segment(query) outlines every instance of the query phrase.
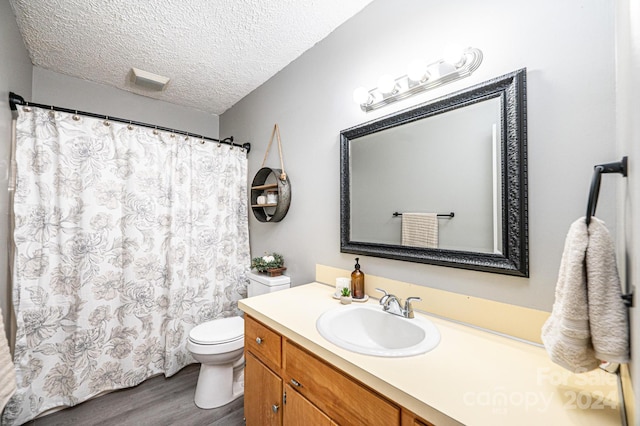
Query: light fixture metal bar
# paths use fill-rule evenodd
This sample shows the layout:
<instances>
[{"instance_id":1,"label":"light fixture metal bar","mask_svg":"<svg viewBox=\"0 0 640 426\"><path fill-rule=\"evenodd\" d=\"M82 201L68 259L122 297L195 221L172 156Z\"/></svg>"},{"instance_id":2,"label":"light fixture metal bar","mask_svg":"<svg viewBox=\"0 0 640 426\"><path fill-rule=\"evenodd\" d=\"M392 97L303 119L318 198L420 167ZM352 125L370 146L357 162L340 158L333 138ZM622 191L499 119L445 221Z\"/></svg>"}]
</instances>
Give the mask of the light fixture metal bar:
<instances>
[{"instance_id":1,"label":"light fixture metal bar","mask_svg":"<svg viewBox=\"0 0 640 426\"><path fill-rule=\"evenodd\" d=\"M453 71L436 78L429 78L425 81L411 85L407 74L396 79L395 78L396 86L401 88L390 94L383 94L376 88L369 90L370 96L373 100L369 103L360 104L362 110L368 112L433 88L438 87L471 75L480 65L483 58L483 54L479 49L469 47L463 52L465 59L464 63ZM429 65L429 67L438 66L446 61L440 60Z\"/></svg>"}]
</instances>

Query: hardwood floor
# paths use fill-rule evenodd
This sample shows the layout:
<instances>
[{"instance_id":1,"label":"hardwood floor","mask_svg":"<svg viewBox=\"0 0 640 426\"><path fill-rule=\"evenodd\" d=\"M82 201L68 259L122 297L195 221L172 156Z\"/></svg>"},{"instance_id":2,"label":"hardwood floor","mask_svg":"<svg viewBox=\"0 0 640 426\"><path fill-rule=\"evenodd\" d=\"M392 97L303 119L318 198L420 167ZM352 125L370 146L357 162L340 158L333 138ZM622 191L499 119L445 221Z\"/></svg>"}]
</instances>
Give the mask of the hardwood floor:
<instances>
[{"instance_id":1,"label":"hardwood floor","mask_svg":"<svg viewBox=\"0 0 640 426\"><path fill-rule=\"evenodd\" d=\"M243 426L243 398L238 399L220 408L208 410L199 409L193 402L200 364L194 364L186 367L168 379L161 375L147 380L136 387L116 391L26 423L27 426L90 426L97 425L140 426L144 425L163 426L175 425L186 426L208 425L223 426Z\"/></svg>"}]
</instances>

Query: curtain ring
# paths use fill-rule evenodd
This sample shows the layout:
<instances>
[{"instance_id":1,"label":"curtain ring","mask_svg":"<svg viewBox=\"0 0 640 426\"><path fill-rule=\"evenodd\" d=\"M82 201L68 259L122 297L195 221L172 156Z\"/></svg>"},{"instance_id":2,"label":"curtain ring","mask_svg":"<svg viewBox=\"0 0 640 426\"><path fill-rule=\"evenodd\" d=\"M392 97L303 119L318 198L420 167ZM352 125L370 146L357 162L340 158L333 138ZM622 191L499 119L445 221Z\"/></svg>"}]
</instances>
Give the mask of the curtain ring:
<instances>
[{"instance_id":1,"label":"curtain ring","mask_svg":"<svg viewBox=\"0 0 640 426\"><path fill-rule=\"evenodd\" d=\"M171 138L175 138L175 134L173 133L171 133L170 136Z\"/></svg>"},{"instance_id":2,"label":"curtain ring","mask_svg":"<svg viewBox=\"0 0 640 426\"><path fill-rule=\"evenodd\" d=\"M219 140L217 147L220 148L221 147L221 143Z\"/></svg>"},{"instance_id":3,"label":"curtain ring","mask_svg":"<svg viewBox=\"0 0 640 426\"><path fill-rule=\"evenodd\" d=\"M185 137L185 141L188 141L189 139L189 133L187 132Z\"/></svg>"},{"instance_id":4,"label":"curtain ring","mask_svg":"<svg viewBox=\"0 0 640 426\"><path fill-rule=\"evenodd\" d=\"M73 120L75 121L79 121L80 119L79 115L78 117L77 109L72 117Z\"/></svg>"},{"instance_id":5,"label":"curtain ring","mask_svg":"<svg viewBox=\"0 0 640 426\"><path fill-rule=\"evenodd\" d=\"M232 144L231 143L230 150L232 151L234 149L234 145Z\"/></svg>"},{"instance_id":6,"label":"curtain ring","mask_svg":"<svg viewBox=\"0 0 640 426\"><path fill-rule=\"evenodd\" d=\"M27 112L31 112L31 108L27 106L25 106L24 108L23 106L23 111Z\"/></svg>"},{"instance_id":7,"label":"curtain ring","mask_svg":"<svg viewBox=\"0 0 640 426\"><path fill-rule=\"evenodd\" d=\"M156 126L153 131L154 136L155 135L159 135L158 134L157 126Z\"/></svg>"},{"instance_id":8,"label":"curtain ring","mask_svg":"<svg viewBox=\"0 0 640 426\"><path fill-rule=\"evenodd\" d=\"M50 106L50 109L49 113L50 117L55 117L55 112L53 106Z\"/></svg>"},{"instance_id":9,"label":"curtain ring","mask_svg":"<svg viewBox=\"0 0 640 426\"><path fill-rule=\"evenodd\" d=\"M110 126L111 123L109 121L109 117L107 116L105 116L105 119L103 123L106 126Z\"/></svg>"},{"instance_id":10,"label":"curtain ring","mask_svg":"<svg viewBox=\"0 0 640 426\"><path fill-rule=\"evenodd\" d=\"M205 144L205 140L203 139L201 139L200 143L203 144Z\"/></svg>"},{"instance_id":11,"label":"curtain ring","mask_svg":"<svg viewBox=\"0 0 640 426\"><path fill-rule=\"evenodd\" d=\"M130 130L134 130L133 129L132 121L130 121L127 127L129 131Z\"/></svg>"}]
</instances>

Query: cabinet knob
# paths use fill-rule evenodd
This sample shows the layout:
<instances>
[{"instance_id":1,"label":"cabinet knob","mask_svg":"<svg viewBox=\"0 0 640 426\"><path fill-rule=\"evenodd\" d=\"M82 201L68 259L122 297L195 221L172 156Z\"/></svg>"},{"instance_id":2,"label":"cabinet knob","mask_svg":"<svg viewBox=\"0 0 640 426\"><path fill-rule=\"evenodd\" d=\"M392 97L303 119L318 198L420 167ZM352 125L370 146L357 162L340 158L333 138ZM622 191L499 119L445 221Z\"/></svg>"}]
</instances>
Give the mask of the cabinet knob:
<instances>
[{"instance_id":1,"label":"cabinet knob","mask_svg":"<svg viewBox=\"0 0 640 426\"><path fill-rule=\"evenodd\" d=\"M256 338L256 343L260 345L260 343L261 345L263 341L264 340L259 337Z\"/></svg>"},{"instance_id":2,"label":"cabinet knob","mask_svg":"<svg viewBox=\"0 0 640 426\"><path fill-rule=\"evenodd\" d=\"M273 413L277 413L277 412L279 408L280 407L276 404L275 404L271 406Z\"/></svg>"},{"instance_id":3,"label":"cabinet knob","mask_svg":"<svg viewBox=\"0 0 640 426\"><path fill-rule=\"evenodd\" d=\"M292 384L297 387L302 387L302 384L296 380L292 378L291 380L291 384Z\"/></svg>"}]
</instances>

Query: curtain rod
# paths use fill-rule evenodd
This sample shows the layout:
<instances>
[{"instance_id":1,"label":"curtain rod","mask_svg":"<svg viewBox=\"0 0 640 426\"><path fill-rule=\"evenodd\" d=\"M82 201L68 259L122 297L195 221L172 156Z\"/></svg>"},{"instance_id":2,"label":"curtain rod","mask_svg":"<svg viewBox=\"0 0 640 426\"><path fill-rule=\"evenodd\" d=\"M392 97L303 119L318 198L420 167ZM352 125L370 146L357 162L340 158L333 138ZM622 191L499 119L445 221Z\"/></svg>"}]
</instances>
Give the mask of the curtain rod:
<instances>
[{"instance_id":1,"label":"curtain rod","mask_svg":"<svg viewBox=\"0 0 640 426\"><path fill-rule=\"evenodd\" d=\"M12 92L9 92L9 102L11 111L17 111L17 105L30 106L80 115L124 123L133 125L140 126L187 136L196 138L204 141L221 143L244 148L249 153L252 145L248 142L243 144L234 143L233 136L228 137L221 140L188 132L136 121L128 120L120 118L82 111L30 102L25 101L23 97Z\"/></svg>"}]
</instances>

